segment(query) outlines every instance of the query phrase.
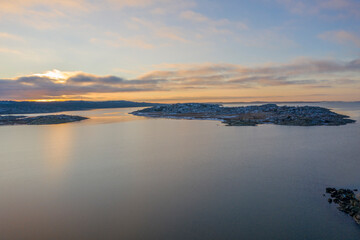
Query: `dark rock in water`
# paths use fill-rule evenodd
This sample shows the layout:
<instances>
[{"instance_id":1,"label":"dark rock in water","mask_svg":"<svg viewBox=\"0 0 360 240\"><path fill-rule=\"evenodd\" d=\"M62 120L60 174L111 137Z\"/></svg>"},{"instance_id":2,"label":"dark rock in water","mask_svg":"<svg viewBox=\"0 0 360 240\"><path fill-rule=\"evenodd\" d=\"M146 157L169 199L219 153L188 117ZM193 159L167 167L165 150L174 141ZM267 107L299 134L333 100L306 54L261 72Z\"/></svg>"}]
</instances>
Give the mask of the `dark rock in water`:
<instances>
[{"instance_id":1,"label":"dark rock in water","mask_svg":"<svg viewBox=\"0 0 360 240\"><path fill-rule=\"evenodd\" d=\"M23 116L0 116L0 125L40 125L57 124L73 122L81 121L89 118L79 116L67 115L62 114L60 115L48 115L31 117Z\"/></svg>"},{"instance_id":2,"label":"dark rock in water","mask_svg":"<svg viewBox=\"0 0 360 240\"><path fill-rule=\"evenodd\" d=\"M149 117L164 118L191 119L208 119L221 121L228 126L255 126L259 124L273 123L278 125L301 126L321 126L319 125L335 126L356 122L347 116L335 113L326 108L310 106L279 106L275 104L268 104L256 106L236 107L224 107L218 104L187 103L185 104L174 104L157 106L136 111L130 114Z\"/></svg>"},{"instance_id":3,"label":"dark rock in water","mask_svg":"<svg viewBox=\"0 0 360 240\"><path fill-rule=\"evenodd\" d=\"M354 192L358 191L358 189L353 189Z\"/></svg>"},{"instance_id":4,"label":"dark rock in water","mask_svg":"<svg viewBox=\"0 0 360 240\"><path fill-rule=\"evenodd\" d=\"M353 218L359 225L360 223L360 214L357 214L353 216Z\"/></svg>"},{"instance_id":5,"label":"dark rock in water","mask_svg":"<svg viewBox=\"0 0 360 240\"><path fill-rule=\"evenodd\" d=\"M327 189L326 187L326 193L332 193L337 191L335 190L337 189L333 188L328 187Z\"/></svg>"},{"instance_id":6,"label":"dark rock in water","mask_svg":"<svg viewBox=\"0 0 360 240\"><path fill-rule=\"evenodd\" d=\"M334 188L326 188L326 193L331 195L331 198L328 199L328 202L331 203L333 202L338 205L337 209L349 215L354 219L356 223L360 224L360 203L359 199L357 199L355 194L353 190L347 189L338 189L338 190Z\"/></svg>"},{"instance_id":7,"label":"dark rock in water","mask_svg":"<svg viewBox=\"0 0 360 240\"><path fill-rule=\"evenodd\" d=\"M256 121L247 120L233 119L229 119L225 121L223 122L225 122L227 126L257 126L257 125Z\"/></svg>"}]
</instances>

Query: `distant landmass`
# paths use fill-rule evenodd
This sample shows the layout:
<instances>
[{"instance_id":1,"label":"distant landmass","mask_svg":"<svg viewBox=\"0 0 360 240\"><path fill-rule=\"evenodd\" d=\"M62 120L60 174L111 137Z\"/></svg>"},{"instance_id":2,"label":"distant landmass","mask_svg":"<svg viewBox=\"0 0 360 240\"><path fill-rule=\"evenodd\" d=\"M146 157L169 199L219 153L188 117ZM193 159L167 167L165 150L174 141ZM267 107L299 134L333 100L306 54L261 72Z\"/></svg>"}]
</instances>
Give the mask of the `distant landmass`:
<instances>
[{"instance_id":1,"label":"distant landmass","mask_svg":"<svg viewBox=\"0 0 360 240\"><path fill-rule=\"evenodd\" d=\"M349 104L359 104L360 102L360 101L249 101L234 101L230 102L212 102L210 103L217 104L291 104L302 103L306 104L313 103L329 103L334 104L338 103L340 104L344 103Z\"/></svg>"},{"instance_id":2,"label":"distant landmass","mask_svg":"<svg viewBox=\"0 0 360 240\"><path fill-rule=\"evenodd\" d=\"M76 111L96 109L111 108L117 108L140 107L145 107L159 105L155 103L135 102L127 101L67 101L45 102L19 101L0 101L0 115L9 114L21 114L44 113L51 113L67 111Z\"/></svg>"}]
</instances>

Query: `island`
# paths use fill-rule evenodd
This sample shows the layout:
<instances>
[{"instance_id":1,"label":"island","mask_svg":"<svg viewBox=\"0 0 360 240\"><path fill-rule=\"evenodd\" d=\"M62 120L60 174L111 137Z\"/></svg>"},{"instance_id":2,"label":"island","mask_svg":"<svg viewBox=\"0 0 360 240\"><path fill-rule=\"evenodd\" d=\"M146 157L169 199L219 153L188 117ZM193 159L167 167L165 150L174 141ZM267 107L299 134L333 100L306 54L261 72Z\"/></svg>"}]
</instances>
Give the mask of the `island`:
<instances>
[{"instance_id":1,"label":"island","mask_svg":"<svg viewBox=\"0 0 360 240\"><path fill-rule=\"evenodd\" d=\"M86 117L69 115L59 114L61 115L47 115L30 117L28 116L18 116L10 115L0 116L0 125L40 125L57 124L73 122L81 121L87 119Z\"/></svg>"},{"instance_id":2,"label":"island","mask_svg":"<svg viewBox=\"0 0 360 240\"><path fill-rule=\"evenodd\" d=\"M348 118L350 117L333 112L329 109L315 106L279 106L275 104L268 104L251 106L237 107L225 107L219 104L193 103L161 105L132 112L133 115L157 118L193 119L217 120L222 122L229 126L255 126L259 124L269 124L299 126L322 126L320 125L333 126L344 125L349 123L353 123L356 121Z\"/></svg>"}]
</instances>

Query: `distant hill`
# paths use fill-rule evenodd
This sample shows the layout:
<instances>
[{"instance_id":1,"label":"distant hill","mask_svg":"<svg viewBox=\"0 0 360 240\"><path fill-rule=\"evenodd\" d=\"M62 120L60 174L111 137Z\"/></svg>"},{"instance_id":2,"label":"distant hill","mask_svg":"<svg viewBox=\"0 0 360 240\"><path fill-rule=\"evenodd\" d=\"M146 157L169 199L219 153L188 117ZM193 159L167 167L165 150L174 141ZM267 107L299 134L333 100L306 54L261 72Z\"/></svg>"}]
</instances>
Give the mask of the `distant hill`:
<instances>
[{"instance_id":1,"label":"distant hill","mask_svg":"<svg viewBox=\"0 0 360 240\"><path fill-rule=\"evenodd\" d=\"M143 107L154 106L159 104L153 103L138 102L124 101L70 101L48 102L42 102L20 101L0 101L0 114L19 114L42 113L50 113L66 111L75 111L95 109L112 108Z\"/></svg>"}]
</instances>

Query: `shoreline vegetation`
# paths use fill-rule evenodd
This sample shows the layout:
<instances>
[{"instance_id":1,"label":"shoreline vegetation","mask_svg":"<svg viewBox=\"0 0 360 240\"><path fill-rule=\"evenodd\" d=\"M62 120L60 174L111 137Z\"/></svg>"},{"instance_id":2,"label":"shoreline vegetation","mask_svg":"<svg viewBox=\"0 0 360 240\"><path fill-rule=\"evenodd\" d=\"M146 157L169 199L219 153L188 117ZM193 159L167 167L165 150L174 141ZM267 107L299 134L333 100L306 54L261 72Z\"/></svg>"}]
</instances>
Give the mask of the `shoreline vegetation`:
<instances>
[{"instance_id":1,"label":"shoreline vegetation","mask_svg":"<svg viewBox=\"0 0 360 240\"><path fill-rule=\"evenodd\" d=\"M269 124L297 126L337 126L355 122L355 120L350 119L349 116L343 115L333 112L326 108L311 106L279 106L275 104L268 104L252 106L238 107L224 107L219 104L189 103L183 104L176 104L156 106L132 112L133 115L157 118L191 119L216 120L220 121L229 126L255 126L261 124Z\"/></svg>"}]
</instances>

